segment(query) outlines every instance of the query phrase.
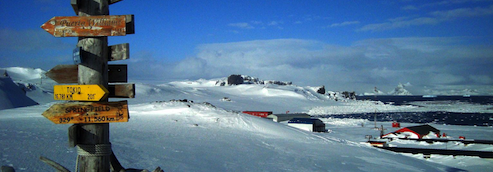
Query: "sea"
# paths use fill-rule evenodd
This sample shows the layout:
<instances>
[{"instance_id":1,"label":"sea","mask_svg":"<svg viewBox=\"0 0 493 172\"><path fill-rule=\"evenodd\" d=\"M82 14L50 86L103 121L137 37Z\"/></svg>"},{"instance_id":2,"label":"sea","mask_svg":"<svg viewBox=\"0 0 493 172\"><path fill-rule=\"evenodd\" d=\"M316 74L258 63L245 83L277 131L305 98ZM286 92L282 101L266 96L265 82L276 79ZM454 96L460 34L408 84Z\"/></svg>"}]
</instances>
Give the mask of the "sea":
<instances>
[{"instance_id":1,"label":"sea","mask_svg":"<svg viewBox=\"0 0 493 172\"><path fill-rule=\"evenodd\" d=\"M479 126L493 126L493 113L467 113L457 112L435 111L430 111L426 112L386 112L364 113L346 114L322 115L322 117L342 118L365 119L372 121L392 121L414 123L430 123L439 124L456 125ZM356 96L356 100L365 100L380 101L387 104L400 105L408 105L412 102L423 101L453 101L466 102L488 106L493 105L493 96L476 96L472 95L456 96L437 96L433 95L415 96L396 96L379 95L375 96Z\"/></svg>"}]
</instances>

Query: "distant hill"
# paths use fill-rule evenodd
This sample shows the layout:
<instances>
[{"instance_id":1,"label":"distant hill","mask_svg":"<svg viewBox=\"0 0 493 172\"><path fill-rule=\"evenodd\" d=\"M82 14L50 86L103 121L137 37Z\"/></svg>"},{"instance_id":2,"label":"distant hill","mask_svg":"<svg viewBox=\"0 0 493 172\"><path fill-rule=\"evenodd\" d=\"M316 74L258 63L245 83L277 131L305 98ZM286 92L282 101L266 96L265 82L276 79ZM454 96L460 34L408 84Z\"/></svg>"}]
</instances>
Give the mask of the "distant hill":
<instances>
[{"instance_id":1,"label":"distant hill","mask_svg":"<svg viewBox=\"0 0 493 172\"><path fill-rule=\"evenodd\" d=\"M400 83L399 84L393 91L389 92L389 95L412 95L412 93L411 93L407 90L406 90L404 85Z\"/></svg>"},{"instance_id":2,"label":"distant hill","mask_svg":"<svg viewBox=\"0 0 493 172\"><path fill-rule=\"evenodd\" d=\"M238 75L234 74L226 78L228 79L223 79L217 80L216 85L223 86L237 85L244 84L253 84L262 85L266 84L285 85L292 85L292 82L279 81L269 80L260 80L259 78L253 77L246 75Z\"/></svg>"},{"instance_id":3,"label":"distant hill","mask_svg":"<svg viewBox=\"0 0 493 172\"><path fill-rule=\"evenodd\" d=\"M38 103L26 96L26 94L25 90L23 90L15 83L13 81L7 74L4 70L0 70L0 110L3 109L7 109L21 107L29 106L33 105L37 105Z\"/></svg>"}]
</instances>

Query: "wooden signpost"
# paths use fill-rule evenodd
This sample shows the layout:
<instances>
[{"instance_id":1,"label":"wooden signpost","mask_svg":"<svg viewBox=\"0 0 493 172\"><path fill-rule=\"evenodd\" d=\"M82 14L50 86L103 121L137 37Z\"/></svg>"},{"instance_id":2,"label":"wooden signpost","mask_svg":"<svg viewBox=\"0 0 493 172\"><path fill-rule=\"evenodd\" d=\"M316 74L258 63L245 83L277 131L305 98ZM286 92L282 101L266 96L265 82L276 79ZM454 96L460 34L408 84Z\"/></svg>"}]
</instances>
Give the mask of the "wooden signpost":
<instances>
[{"instance_id":1,"label":"wooden signpost","mask_svg":"<svg viewBox=\"0 0 493 172\"><path fill-rule=\"evenodd\" d=\"M54 88L54 99L57 100L65 100L86 101L99 101L103 99L104 98L106 98L109 93L109 92L106 88L101 85L55 85Z\"/></svg>"},{"instance_id":2,"label":"wooden signpost","mask_svg":"<svg viewBox=\"0 0 493 172\"><path fill-rule=\"evenodd\" d=\"M107 36L121 36L134 33L134 15L109 15L109 5L122 0L70 0L70 4L78 16L53 17L40 27L56 37L79 37L73 56L76 65L58 65L45 74L59 83L78 83L78 85L60 85L54 86L54 100L96 101L94 102L70 102L53 105L47 110L42 115L56 124L74 124L69 129L69 145L78 147L77 171L110 171L110 165L113 171L119 171L124 170L113 153L109 139L109 123L116 122L128 122L129 116L127 101L115 102L108 102L108 97L129 98L135 97L135 84L120 84L127 82L127 65L108 65L108 61L124 60L129 58L129 43L109 46ZM120 83L111 85L107 83Z\"/></svg>"},{"instance_id":3,"label":"wooden signpost","mask_svg":"<svg viewBox=\"0 0 493 172\"><path fill-rule=\"evenodd\" d=\"M62 16L54 17L49 20L41 26L44 30L56 37L75 37L98 36L124 36L127 34L132 34L127 32L127 18L133 18L125 15L121 15L109 16L104 15L102 16Z\"/></svg>"},{"instance_id":4,"label":"wooden signpost","mask_svg":"<svg viewBox=\"0 0 493 172\"><path fill-rule=\"evenodd\" d=\"M72 124L95 123L125 122L128 122L129 117L128 106L127 101L120 101L118 102L73 102L60 104L56 104L52 105L49 109L45 111L42 115L51 121L56 124Z\"/></svg>"}]
</instances>

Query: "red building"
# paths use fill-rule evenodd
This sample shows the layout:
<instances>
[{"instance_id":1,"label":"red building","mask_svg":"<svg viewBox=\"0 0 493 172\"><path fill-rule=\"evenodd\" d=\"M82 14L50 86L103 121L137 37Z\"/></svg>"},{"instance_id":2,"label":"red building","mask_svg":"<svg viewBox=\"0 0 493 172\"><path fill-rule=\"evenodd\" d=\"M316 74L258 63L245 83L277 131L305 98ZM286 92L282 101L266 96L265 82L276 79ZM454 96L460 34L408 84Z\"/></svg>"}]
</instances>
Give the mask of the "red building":
<instances>
[{"instance_id":1,"label":"red building","mask_svg":"<svg viewBox=\"0 0 493 172\"><path fill-rule=\"evenodd\" d=\"M400 123L395 121L392 123L392 127L395 128L400 128Z\"/></svg>"},{"instance_id":2,"label":"red building","mask_svg":"<svg viewBox=\"0 0 493 172\"><path fill-rule=\"evenodd\" d=\"M269 115L273 114L272 113L272 111L244 111L241 113L243 113L251 115L260 117L265 118Z\"/></svg>"},{"instance_id":3,"label":"red building","mask_svg":"<svg viewBox=\"0 0 493 172\"><path fill-rule=\"evenodd\" d=\"M439 138L440 136L440 130L437 129L429 125L425 124L425 125L414 126L410 127L406 127L390 133L383 135L382 138L402 137L407 138L416 138L421 139L425 136L432 134L433 137L435 137Z\"/></svg>"}]
</instances>

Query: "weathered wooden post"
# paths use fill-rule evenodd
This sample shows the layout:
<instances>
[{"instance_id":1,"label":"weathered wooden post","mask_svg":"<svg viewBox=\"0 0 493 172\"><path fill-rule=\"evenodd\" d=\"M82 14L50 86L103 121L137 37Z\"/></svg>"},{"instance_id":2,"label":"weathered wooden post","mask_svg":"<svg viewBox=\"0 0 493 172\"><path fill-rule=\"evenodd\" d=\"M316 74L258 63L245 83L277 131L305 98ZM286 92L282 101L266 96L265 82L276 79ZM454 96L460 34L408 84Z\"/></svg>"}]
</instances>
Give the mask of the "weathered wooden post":
<instances>
[{"instance_id":1,"label":"weathered wooden post","mask_svg":"<svg viewBox=\"0 0 493 172\"><path fill-rule=\"evenodd\" d=\"M78 147L78 165L79 171L85 172L94 171L106 172L110 171L110 163L111 147L109 139L109 125L107 122L102 124L80 124L77 147ZM81 47L82 52L84 52L85 56L78 71L78 83L81 85L93 84L102 85L106 88L108 88L108 38L104 36L102 37L79 37L77 47ZM109 15L109 8L108 0L80 0L77 2L78 10L78 16ZM89 153L81 156L81 151L85 151ZM107 102L107 99L100 101Z\"/></svg>"}]
</instances>

